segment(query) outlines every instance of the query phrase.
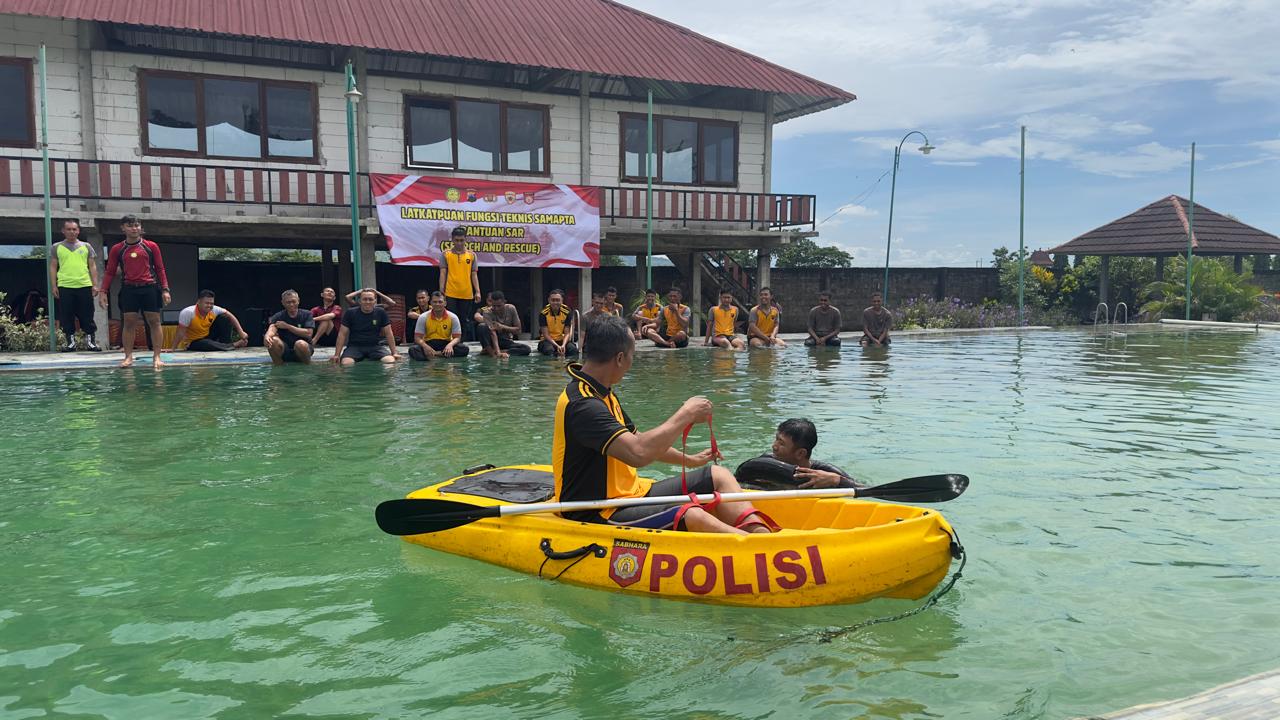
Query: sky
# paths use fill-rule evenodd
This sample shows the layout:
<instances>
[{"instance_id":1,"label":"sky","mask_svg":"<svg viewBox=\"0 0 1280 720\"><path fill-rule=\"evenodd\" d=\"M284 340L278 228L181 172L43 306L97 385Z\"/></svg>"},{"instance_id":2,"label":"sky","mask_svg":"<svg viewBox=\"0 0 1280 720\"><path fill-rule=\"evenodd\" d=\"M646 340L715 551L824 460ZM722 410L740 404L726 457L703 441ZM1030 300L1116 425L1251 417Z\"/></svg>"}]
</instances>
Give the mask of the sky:
<instances>
[{"instance_id":1,"label":"sky","mask_svg":"<svg viewBox=\"0 0 1280 720\"><path fill-rule=\"evenodd\" d=\"M773 191L817 194L820 241L853 252L855 266L884 265L894 148L908 131L921 130L937 149L925 157L918 134L905 141L898 172L890 260L895 266L971 266L990 262L992 249L1019 243L1019 127L1027 127L1025 244L1028 250L1053 247L1173 193L1187 198L1191 182L1191 143L1196 142L1195 197L1197 203L1280 235L1280 34L1280 0L889 0L880 3L839 0L795 0L747 5L736 0L623 0L626 4L856 94L858 99L839 108L784 122L774 128Z\"/></svg>"}]
</instances>

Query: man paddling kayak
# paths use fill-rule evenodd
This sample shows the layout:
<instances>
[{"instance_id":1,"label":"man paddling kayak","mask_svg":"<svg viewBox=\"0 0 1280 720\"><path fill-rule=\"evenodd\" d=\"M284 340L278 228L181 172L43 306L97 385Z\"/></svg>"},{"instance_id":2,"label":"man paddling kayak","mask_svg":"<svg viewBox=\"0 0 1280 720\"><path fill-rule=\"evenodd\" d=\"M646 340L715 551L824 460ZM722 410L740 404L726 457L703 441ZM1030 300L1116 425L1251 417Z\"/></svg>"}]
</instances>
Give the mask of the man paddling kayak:
<instances>
[{"instance_id":1,"label":"man paddling kayak","mask_svg":"<svg viewBox=\"0 0 1280 720\"><path fill-rule=\"evenodd\" d=\"M701 396L688 399L675 414L654 429L639 433L612 390L631 368L634 352L634 338L624 319L612 315L593 319L587 331L590 342L583 351L584 363L569 365L570 380L557 402L554 420L553 465L556 502L737 491L742 490L730 470L708 465L715 453L711 449L689 456L671 446L687 426L707 421L712 413L712 402ZM748 502L725 502L706 505L645 506L564 513L567 519L651 528L744 534L754 532L770 532L777 526ZM656 482L638 477L637 469L659 461L699 469L683 479L679 476Z\"/></svg>"}]
</instances>

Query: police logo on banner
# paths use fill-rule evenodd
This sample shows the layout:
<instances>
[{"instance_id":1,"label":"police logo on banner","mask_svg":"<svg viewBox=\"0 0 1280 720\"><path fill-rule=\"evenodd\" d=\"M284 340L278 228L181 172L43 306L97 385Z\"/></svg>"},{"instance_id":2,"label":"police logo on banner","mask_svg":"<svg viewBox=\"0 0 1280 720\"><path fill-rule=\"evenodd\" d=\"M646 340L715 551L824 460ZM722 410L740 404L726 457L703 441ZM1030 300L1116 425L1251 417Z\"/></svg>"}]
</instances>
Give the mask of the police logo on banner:
<instances>
[{"instance_id":1,"label":"police logo on banner","mask_svg":"<svg viewBox=\"0 0 1280 720\"><path fill-rule=\"evenodd\" d=\"M613 546L609 564L609 577L621 587L627 587L641 579L649 543L621 540L615 540Z\"/></svg>"}]
</instances>

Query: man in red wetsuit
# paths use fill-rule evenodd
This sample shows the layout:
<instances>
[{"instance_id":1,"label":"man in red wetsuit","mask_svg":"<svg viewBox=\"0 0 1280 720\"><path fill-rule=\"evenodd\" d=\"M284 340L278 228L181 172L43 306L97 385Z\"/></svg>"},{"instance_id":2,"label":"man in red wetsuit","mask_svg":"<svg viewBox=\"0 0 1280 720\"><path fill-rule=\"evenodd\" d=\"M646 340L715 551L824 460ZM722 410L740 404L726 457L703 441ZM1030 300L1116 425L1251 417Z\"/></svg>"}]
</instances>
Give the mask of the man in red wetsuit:
<instances>
[{"instance_id":1,"label":"man in red wetsuit","mask_svg":"<svg viewBox=\"0 0 1280 720\"><path fill-rule=\"evenodd\" d=\"M118 270L122 276L122 285L117 299L122 313L122 339L124 358L119 367L125 368L134 365L133 348L138 321L144 318L150 329L154 368L162 368L161 353L163 342L161 333L160 310L172 300L160 249L155 243L142 237L142 225L135 215L125 215L120 222L126 240L113 246L108 253L105 274L98 298L103 308L107 307L108 292Z\"/></svg>"}]
</instances>

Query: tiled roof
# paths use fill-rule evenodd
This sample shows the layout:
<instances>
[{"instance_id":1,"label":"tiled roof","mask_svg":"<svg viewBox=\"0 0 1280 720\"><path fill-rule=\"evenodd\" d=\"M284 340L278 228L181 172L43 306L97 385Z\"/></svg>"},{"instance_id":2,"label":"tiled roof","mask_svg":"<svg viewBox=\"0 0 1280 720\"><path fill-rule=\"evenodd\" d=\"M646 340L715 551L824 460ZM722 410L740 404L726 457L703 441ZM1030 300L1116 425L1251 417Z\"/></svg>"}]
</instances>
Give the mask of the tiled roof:
<instances>
[{"instance_id":1,"label":"tiled roof","mask_svg":"<svg viewBox=\"0 0 1280 720\"><path fill-rule=\"evenodd\" d=\"M1086 233L1049 251L1054 254L1154 256L1186 253L1187 246L1190 202L1184 198L1172 194L1128 215ZM1196 203L1194 217L1193 252L1204 255L1267 254L1280 253L1280 238L1200 205Z\"/></svg>"}]
</instances>

